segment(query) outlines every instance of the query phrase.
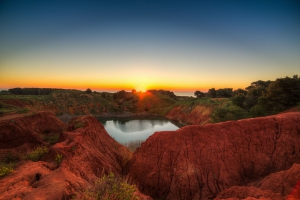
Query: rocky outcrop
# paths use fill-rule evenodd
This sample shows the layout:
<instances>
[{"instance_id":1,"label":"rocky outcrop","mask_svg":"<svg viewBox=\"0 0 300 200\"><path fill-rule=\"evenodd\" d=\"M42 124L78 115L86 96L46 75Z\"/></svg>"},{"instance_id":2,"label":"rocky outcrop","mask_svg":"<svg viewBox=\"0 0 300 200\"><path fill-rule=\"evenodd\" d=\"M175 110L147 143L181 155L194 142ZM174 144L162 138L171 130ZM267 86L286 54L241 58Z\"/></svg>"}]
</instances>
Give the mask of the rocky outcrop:
<instances>
[{"instance_id":1,"label":"rocky outcrop","mask_svg":"<svg viewBox=\"0 0 300 200\"><path fill-rule=\"evenodd\" d=\"M182 124L189 125L203 125L209 123L211 113L213 109L212 105L211 107L203 105L198 105L196 106L177 106L170 110L166 116L166 118L177 121L178 122Z\"/></svg>"},{"instance_id":2,"label":"rocky outcrop","mask_svg":"<svg viewBox=\"0 0 300 200\"><path fill-rule=\"evenodd\" d=\"M20 146L23 146L24 153L34 147L45 144L40 138L39 133L55 131L62 131L59 142L49 147L49 152L41 161L35 162L27 160L23 160L17 165L15 171L0 179L0 199L69 199L75 196L80 199L80 191L92 186L96 178L101 176L105 173L112 172L118 176L122 176L123 170L123 165L132 157L131 152L111 138L107 133L102 125L94 117L86 116L72 119L67 127L53 115L53 113L42 112L34 115L16 119L13 121L1 121L1 133L0 131L1 143L0 150L13 151ZM55 159L58 154L62 156L61 163L57 163ZM23 145L30 142L30 146ZM61 129L68 129L63 131Z\"/></svg>"},{"instance_id":3,"label":"rocky outcrop","mask_svg":"<svg viewBox=\"0 0 300 200\"><path fill-rule=\"evenodd\" d=\"M22 151L30 146L40 145L44 144L41 138L41 134L57 133L61 133L67 127L63 122L56 118L54 114L50 112L39 112L39 113L15 118L8 120L0 121L0 152L9 149L16 148Z\"/></svg>"},{"instance_id":4,"label":"rocky outcrop","mask_svg":"<svg viewBox=\"0 0 300 200\"><path fill-rule=\"evenodd\" d=\"M176 131L170 131L158 132L149 137L135 153L127 168L128 174L138 183L140 191L155 198L170 199L214 199L220 192L237 185L242 185L246 186L263 178L269 176L253 189L246 188L246 196L252 193L267 193L269 189L271 194L264 194L269 198L282 198L287 195L291 188L295 187L295 181L300 179L298 172L294 174L296 179L290 180L287 177L288 172L279 172L291 168L294 163L300 163L300 113L287 113L274 116L226 122L217 124L210 124L203 126L190 126L184 127ZM277 184L281 185L285 185L285 180L291 187L281 186L277 186L273 184L275 175L270 175L277 172L281 173L282 181ZM282 188L285 188L286 192L282 192Z\"/></svg>"},{"instance_id":5,"label":"rocky outcrop","mask_svg":"<svg viewBox=\"0 0 300 200\"><path fill-rule=\"evenodd\" d=\"M299 186L300 182L296 185L300 178L300 164L294 164L290 169L271 174L267 176L260 181L256 183L251 186L234 186L228 189L226 189L219 194L215 200L228 199L235 199L233 198L244 199L248 198L257 199L263 199L261 198L268 199L276 200L293 199L300 199L300 190Z\"/></svg>"},{"instance_id":6,"label":"rocky outcrop","mask_svg":"<svg viewBox=\"0 0 300 200\"><path fill-rule=\"evenodd\" d=\"M187 126L175 131L158 132L148 138L133 155L124 147L115 141L109 136L102 125L94 118L90 116L85 116L74 118L66 125L55 117L52 112L41 112L39 113L7 120L0 120L0 153L2 157L6 152L25 153L38 146L48 146L49 152L38 162L23 160L18 163L14 171L0 180L0 199L70 199L75 197L81 200L80 191L93 186L95 180L108 172L112 172L117 175L126 177L136 183L140 191L157 199L244 199L248 200L253 199L300 199L300 113L286 113L273 116L197 126ZM60 135L59 141L53 145L43 140L43 135L55 133ZM137 192L141 199L150 199L149 197ZM61 155L61 162L57 162L56 155Z\"/></svg>"}]
</instances>

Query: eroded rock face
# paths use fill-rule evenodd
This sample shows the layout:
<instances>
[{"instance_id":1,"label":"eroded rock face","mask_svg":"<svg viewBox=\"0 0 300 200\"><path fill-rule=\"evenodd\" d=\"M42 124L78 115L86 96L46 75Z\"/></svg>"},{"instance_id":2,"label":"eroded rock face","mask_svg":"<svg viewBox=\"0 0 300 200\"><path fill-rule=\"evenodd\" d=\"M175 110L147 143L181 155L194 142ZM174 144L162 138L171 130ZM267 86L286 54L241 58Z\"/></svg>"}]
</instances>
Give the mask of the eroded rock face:
<instances>
[{"instance_id":1,"label":"eroded rock face","mask_svg":"<svg viewBox=\"0 0 300 200\"><path fill-rule=\"evenodd\" d=\"M0 152L6 149L18 148L22 148L22 146L25 146L25 150L29 146L40 145L44 144L41 138L41 134L56 133L61 133L67 127L63 122L56 118L54 114L50 112L39 112L39 113L17 118L12 119L3 121L0 121Z\"/></svg>"},{"instance_id":2,"label":"eroded rock face","mask_svg":"<svg viewBox=\"0 0 300 200\"><path fill-rule=\"evenodd\" d=\"M295 163L300 163L300 113L287 113L274 116L226 122L217 124L211 124L203 126L188 126L175 131L158 132L149 137L135 153L127 168L129 175L138 183L140 191L155 198L176 199L213 199L222 191L235 185L245 185L273 173L288 169ZM260 185L259 190L265 189L263 186L267 180ZM279 197L286 194L281 193Z\"/></svg>"},{"instance_id":3,"label":"eroded rock face","mask_svg":"<svg viewBox=\"0 0 300 200\"><path fill-rule=\"evenodd\" d=\"M103 173L112 172L117 175L122 175L123 171L123 165L131 158L132 154L124 147L112 139L107 133L104 128L95 118L88 116L74 118L67 127L51 113L43 112L31 116L15 119L13 122L9 121L2 121L0 126L6 128L1 130L1 138L6 140L1 140L1 144L5 144L5 150L13 150L21 145L22 139L25 143L29 143L34 146L38 146L45 143L40 139L39 133L47 131L59 131L63 128L68 129L61 134L59 142L49 147L49 152L41 161L35 162L24 160L20 162L12 173L0 179L0 200L17 198L26 199L69 199L76 195L80 191L92 186L96 177L102 177ZM55 159L58 154L63 156L59 165ZM21 137L20 144L14 141ZM0 150L3 150L4 146L0 146ZM25 152L29 149L24 149Z\"/></svg>"},{"instance_id":4,"label":"eroded rock face","mask_svg":"<svg viewBox=\"0 0 300 200\"><path fill-rule=\"evenodd\" d=\"M300 199L300 191L297 187L297 182L300 181L300 164L294 164L290 169L270 174L261 180L251 186L234 186L221 192L217 197L216 200L227 199L232 199L236 198L241 199L251 198L256 199L269 199L273 200L296 199Z\"/></svg>"},{"instance_id":5,"label":"eroded rock face","mask_svg":"<svg viewBox=\"0 0 300 200\"><path fill-rule=\"evenodd\" d=\"M206 106L200 105L196 105L198 106L178 106L173 108L166 116L169 119L177 121L182 124L193 125L203 125L209 123L210 117L210 115L213 109L213 107Z\"/></svg>"}]
</instances>

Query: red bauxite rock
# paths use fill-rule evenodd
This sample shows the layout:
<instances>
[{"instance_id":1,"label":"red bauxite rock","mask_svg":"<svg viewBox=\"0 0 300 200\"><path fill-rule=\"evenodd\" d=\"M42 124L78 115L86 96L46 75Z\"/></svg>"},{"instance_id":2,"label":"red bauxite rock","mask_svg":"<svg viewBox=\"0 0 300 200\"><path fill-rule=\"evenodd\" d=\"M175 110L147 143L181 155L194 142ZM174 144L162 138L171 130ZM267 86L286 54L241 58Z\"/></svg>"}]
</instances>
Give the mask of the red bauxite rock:
<instances>
[{"instance_id":1,"label":"red bauxite rock","mask_svg":"<svg viewBox=\"0 0 300 200\"><path fill-rule=\"evenodd\" d=\"M26 200L39 199L70 199L75 196L80 199L80 191L85 190L89 187L93 186L94 181L105 173L112 172L118 176L122 176L123 166L131 157L132 153L109 136L100 122L96 119L90 116L86 116L75 118L69 123L68 127L62 122L56 118L54 114L49 112L44 112L15 119L1 121L0 126L1 130L0 135L0 152L2 156L7 152L24 153L31 150L35 147L47 144L41 138L41 134L56 132L61 134L58 143L49 146L49 152L41 161L35 162L24 160L17 165L13 172L0 179L0 200L13 199L22 199ZM62 155L62 162L58 165L55 159L57 154ZM147 199L148 197L139 194ZM67 128L67 131L62 130Z\"/></svg>"},{"instance_id":2,"label":"red bauxite rock","mask_svg":"<svg viewBox=\"0 0 300 200\"><path fill-rule=\"evenodd\" d=\"M269 174L289 169L295 163L300 163L300 113L287 113L279 115L213 124L202 126L188 126L175 131L155 132L135 153L127 168L129 175L138 183L139 188L142 192L155 198L176 199L210 199L214 198L222 191L235 185L246 185L261 179ZM261 190L265 189L263 186L266 182L261 182ZM295 184L295 180L300 179L300 177L296 177L291 184ZM273 192L277 193L278 187L275 187ZM287 192L279 194L285 196ZM265 187L271 190L271 187Z\"/></svg>"},{"instance_id":3,"label":"red bauxite rock","mask_svg":"<svg viewBox=\"0 0 300 200\"><path fill-rule=\"evenodd\" d=\"M209 123L211 113L213 109L213 107L212 106L208 106L198 105L194 107L190 106L180 106L174 107L171 111L167 112L169 113L165 116L169 119L177 121L183 124L196 125L203 125Z\"/></svg>"}]
</instances>

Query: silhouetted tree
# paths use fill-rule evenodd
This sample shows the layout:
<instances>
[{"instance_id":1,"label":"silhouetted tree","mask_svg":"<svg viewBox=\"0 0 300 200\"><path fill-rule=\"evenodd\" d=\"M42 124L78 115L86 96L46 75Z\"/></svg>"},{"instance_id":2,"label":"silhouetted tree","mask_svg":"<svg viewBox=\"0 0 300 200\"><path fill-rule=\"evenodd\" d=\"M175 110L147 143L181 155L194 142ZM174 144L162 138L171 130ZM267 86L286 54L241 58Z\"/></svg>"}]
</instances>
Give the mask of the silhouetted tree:
<instances>
[{"instance_id":1,"label":"silhouetted tree","mask_svg":"<svg viewBox=\"0 0 300 200\"><path fill-rule=\"evenodd\" d=\"M91 94L92 92L92 91L89 87L86 91L86 93Z\"/></svg>"},{"instance_id":2,"label":"silhouetted tree","mask_svg":"<svg viewBox=\"0 0 300 200\"><path fill-rule=\"evenodd\" d=\"M207 97L214 98L216 97L216 92L215 88L211 88L211 90L210 88L206 94Z\"/></svg>"},{"instance_id":3,"label":"silhouetted tree","mask_svg":"<svg viewBox=\"0 0 300 200\"><path fill-rule=\"evenodd\" d=\"M232 95L232 90L234 89L230 88L224 88L216 90L216 97L219 98L230 98Z\"/></svg>"},{"instance_id":4,"label":"silhouetted tree","mask_svg":"<svg viewBox=\"0 0 300 200\"><path fill-rule=\"evenodd\" d=\"M204 95L206 94L202 92L197 90L197 91L194 92L194 95L199 98L202 97L206 96Z\"/></svg>"}]
</instances>

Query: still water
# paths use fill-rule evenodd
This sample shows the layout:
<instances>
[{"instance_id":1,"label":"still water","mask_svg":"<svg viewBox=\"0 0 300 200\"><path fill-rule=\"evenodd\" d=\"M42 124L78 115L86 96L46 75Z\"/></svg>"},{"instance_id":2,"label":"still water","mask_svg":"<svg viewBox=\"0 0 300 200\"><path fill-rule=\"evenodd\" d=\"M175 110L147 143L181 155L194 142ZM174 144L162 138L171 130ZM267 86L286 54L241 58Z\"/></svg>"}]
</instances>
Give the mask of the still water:
<instances>
[{"instance_id":1,"label":"still water","mask_svg":"<svg viewBox=\"0 0 300 200\"><path fill-rule=\"evenodd\" d=\"M165 118L159 117L148 116L144 117L137 117L103 118L97 118L104 126L107 132L117 141L121 143L125 143L130 141L141 140L145 140L156 131L171 131L176 130L181 126Z\"/></svg>"}]
</instances>

